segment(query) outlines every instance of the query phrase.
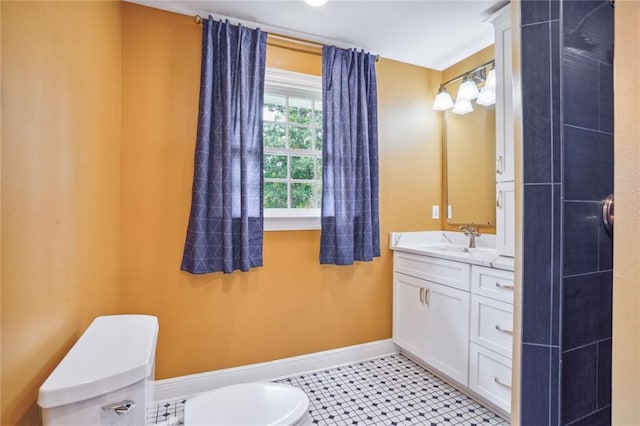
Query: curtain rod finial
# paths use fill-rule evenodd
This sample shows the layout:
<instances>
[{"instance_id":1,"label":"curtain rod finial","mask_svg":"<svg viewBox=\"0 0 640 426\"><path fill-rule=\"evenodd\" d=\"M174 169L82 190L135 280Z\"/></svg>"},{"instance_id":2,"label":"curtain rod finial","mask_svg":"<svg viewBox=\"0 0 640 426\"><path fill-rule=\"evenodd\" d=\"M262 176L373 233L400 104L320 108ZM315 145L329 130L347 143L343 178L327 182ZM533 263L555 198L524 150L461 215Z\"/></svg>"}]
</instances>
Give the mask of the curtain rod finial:
<instances>
[{"instance_id":1,"label":"curtain rod finial","mask_svg":"<svg viewBox=\"0 0 640 426\"><path fill-rule=\"evenodd\" d=\"M199 15L196 15L194 18L195 23L197 24L201 24L203 22L203 18Z\"/></svg>"}]
</instances>

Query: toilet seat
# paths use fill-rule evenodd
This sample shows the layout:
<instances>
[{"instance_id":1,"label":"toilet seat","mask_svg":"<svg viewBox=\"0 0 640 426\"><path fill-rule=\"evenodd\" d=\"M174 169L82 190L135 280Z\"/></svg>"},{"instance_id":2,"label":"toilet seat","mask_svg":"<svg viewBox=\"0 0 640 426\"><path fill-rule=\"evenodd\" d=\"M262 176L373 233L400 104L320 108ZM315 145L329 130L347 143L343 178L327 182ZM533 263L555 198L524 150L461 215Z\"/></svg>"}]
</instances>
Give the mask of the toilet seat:
<instances>
[{"instance_id":1,"label":"toilet seat","mask_svg":"<svg viewBox=\"0 0 640 426\"><path fill-rule=\"evenodd\" d=\"M256 382L227 386L204 393L187 400L185 404L185 411L184 426L191 426L286 426L297 425L308 415L309 399L303 391L295 387L283 384L266 382Z\"/></svg>"}]
</instances>

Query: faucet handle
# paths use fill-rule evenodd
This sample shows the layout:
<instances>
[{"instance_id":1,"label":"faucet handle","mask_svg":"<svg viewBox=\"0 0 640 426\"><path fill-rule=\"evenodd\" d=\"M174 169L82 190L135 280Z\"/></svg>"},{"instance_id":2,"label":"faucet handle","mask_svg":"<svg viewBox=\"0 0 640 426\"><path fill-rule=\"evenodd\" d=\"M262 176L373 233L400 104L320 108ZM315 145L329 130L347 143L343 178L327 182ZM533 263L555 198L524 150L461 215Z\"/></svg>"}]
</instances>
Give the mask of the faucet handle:
<instances>
[{"instance_id":1,"label":"faucet handle","mask_svg":"<svg viewBox=\"0 0 640 426\"><path fill-rule=\"evenodd\" d=\"M457 229L464 231L464 234L467 236L479 237L481 235L478 228L472 225L462 225L457 227L459 228Z\"/></svg>"}]
</instances>

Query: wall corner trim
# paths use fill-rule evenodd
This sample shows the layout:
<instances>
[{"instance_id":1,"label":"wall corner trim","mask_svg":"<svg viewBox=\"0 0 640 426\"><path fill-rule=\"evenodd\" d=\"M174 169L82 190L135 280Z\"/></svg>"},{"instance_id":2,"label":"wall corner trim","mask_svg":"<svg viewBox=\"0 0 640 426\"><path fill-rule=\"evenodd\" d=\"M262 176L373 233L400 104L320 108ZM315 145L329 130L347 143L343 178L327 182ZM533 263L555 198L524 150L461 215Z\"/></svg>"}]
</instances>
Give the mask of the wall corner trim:
<instances>
[{"instance_id":1,"label":"wall corner trim","mask_svg":"<svg viewBox=\"0 0 640 426\"><path fill-rule=\"evenodd\" d=\"M233 384L257 381L270 381L294 375L326 369L363 361L400 352L390 338L367 343L287 358L267 362L200 373L155 381L154 386L154 401L162 401L183 398L224 386Z\"/></svg>"}]
</instances>

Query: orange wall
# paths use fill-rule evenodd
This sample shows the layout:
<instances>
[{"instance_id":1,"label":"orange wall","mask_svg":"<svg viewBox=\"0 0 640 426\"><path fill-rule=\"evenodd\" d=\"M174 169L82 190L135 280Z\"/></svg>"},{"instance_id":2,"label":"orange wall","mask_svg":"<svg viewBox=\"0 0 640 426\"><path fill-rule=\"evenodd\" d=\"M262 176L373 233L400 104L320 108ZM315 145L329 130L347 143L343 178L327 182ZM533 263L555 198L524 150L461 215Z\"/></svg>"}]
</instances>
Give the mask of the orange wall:
<instances>
[{"instance_id":1,"label":"orange wall","mask_svg":"<svg viewBox=\"0 0 640 426\"><path fill-rule=\"evenodd\" d=\"M464 175L458 177L457 188L466 188L460 182L468 182L466 187L470 192L455 199L467 199L472 204L477 204L478 197L488 201L481 209L484 213L480 215L484 219L494 206L495 188L495 174L489 170L494 170L495 148L495 142L491 153L486 152L480 156L480 163L476 163L476 167L469 168L470 174L467 180ZM445 82L495 58L494 45L491 45L462 60L442 71L442 82ZM457 230L457 226L448 225L446 214L441 214L441 226L443 230ZM446 86L454 101L460 82L456 82ZM479 185L475 183L479 175L490 176L491 183L484 185ZM446 178L443 178L442 197L442 206L447 206L447 195ZM495 234L495 225L489 227L481 226L481 233ZM487 137L495 139L495 127L492 132L488 132ZM473 211L473 206L462 206L463 211ZM445 125L444 113L440 113L443 129ZM446 144L445 138L443 133L442 141L443 151ZM475 117L481 120L486 120L489 116ZM471 157L478 161L478 154L474 153ZM495 113L492 109L493 114L489 114L495 119ZM493 217L493 223L495 224L495 211ZM482 194L477 193L480 187ZM443 157L443 165L447 159ZM460 154L454 152L454 156Z\"/></svg>"},{"instance_id":2,"label":"orange wall","mask_svg":"<svg viewBox=\"0 0 640 426\"><path fill-rule=\"evenodd\" d=\"M118 2L10 2L2 1L2 261L2 424L37 424L39 412L34 406L38 390L43 381L95 316L118 312L120 307L120 154L121 128L121 8Z\"/></svg>"},{"instance_id":3,"label":"orange wall","mask_svg":"<svg viewBox=\"0 0 640 426\"><path fill-rule=\"evenodd\" d=\"M200 27L194 25L192 18L126 3L123 7L122 79L123 103L122 187L122 299L124 311L150 313L159 316L160 334L157 355L157 379L271 360L387 338L391 336L392 260L387 234L391 231L438 229L441 222L430 220L430 206L441 200L441 157L439 117L429 108L440 81L440 73L384 59L377 64L379 90L381 259L348 267L322 266L318 263L320 231L266 232L264 244L264 266L248 273L192 275L179 271L190 205L199 83L200 53ZM268 65L321 74L321 56L268 47Z\"/></svg>"}]
</instances>

